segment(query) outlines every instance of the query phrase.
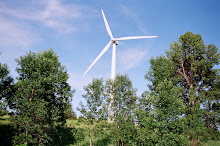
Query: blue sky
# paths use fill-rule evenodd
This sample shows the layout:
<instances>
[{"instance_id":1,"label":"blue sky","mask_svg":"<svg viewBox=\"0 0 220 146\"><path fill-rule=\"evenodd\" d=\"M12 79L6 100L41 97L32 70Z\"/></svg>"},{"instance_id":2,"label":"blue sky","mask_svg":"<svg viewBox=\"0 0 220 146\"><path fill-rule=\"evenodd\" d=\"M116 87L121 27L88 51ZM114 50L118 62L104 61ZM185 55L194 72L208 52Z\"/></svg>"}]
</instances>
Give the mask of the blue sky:
<instances>
[{"instance_id":1,"label":"blue sky","mask_svg":"<svg viewBox=\"0 0 220 146\"><path fill-rule=\"evenodd\" d=\"M66 66L70 77L68 81L72 87L76 91L72 103L74 110L78 105L80 100L82 100L83 86L87 85L94 78L102 78L106 79L110 78L111 64L111 47L103 56L83 78L82 75L109 41L110 39L107 33L101 13L101 9L103 9L114 37L134 36L143 35L157 35L159 38L135 40L121 41L117 47L117 63L116 72L122 74L128 74L134 85L138 90L138 96L146 89L148 82L144 79L144 75L150 68L149 59L154 56L155 57L161 54L165 55L165 50L169 49L170 43L177 41L180 35L188 31L191 31L196 34L201 34L206 45L211 43L220 48L220 0L171 0L167 1L159 0L140 0L136 1L132 0L73 0L21 0L17 1L11 0L0 0L0 62L8 64L11 73L15 78L18 74L15 72L16 64L15 59L29 51L36 52L45 50L51 47L57 53L62 64Z\"/></svg>"}]
</instances>

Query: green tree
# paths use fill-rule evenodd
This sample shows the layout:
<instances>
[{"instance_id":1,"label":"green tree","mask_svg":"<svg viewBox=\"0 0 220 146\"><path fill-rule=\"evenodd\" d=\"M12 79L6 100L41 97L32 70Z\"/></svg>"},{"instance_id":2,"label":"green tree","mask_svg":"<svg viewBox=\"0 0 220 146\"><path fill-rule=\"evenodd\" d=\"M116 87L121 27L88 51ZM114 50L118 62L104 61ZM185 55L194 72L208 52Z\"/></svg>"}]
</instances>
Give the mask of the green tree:
<instances>
[{"instance_id":1,"label":"green tree","mask_svg":"<svg viewBox=\"0 0 220 146\"><path fill-rule=\"evenodd\" d=\"M105 102L104 90L103 79L93 79L92 83L91 83L84 87L84 89L86 93L82 95L85 99L86 101L86 105L83 105L81 102L81 108L78 108L78 109L85 118L89 121L90 127L89 133L90 141L90 146L91 146L93 142L92 143L93 128L94 120L102 119L106 119L107 114L105 112L108 112L102 109L106 109L103 107ZM104 115L103 113L104 112Z\"/></svg>"},{"instance_id":2,"label":"green tree","mask_svg":"<svg viewBox=\"0 0 220 146\"><path fill-rule=\"evenodd\" d=\"M108 102L110 102L110 93L112 92L114 99L113 105L114 107L114 117L116 121L117 119L117 117L120 116L129 117L127 116L132 116L134 115L134 111L136 107L137 94L136 96L137 89L133 88L132 82L127 75L117 75L114 81L108 80L106 84L106 94L109 100Z\"/></svg>"},{"instance_id":3,"label":"green tree","mask_svg":"<svg viewBox=\"0 0 220 146\"><path fill-rule=\"evenodd\" d=\"M114 98L113 106L114 110L114 126L112 129L113 136L116 138L114 140L117 144L122 145L127 144L131 144L135 141L136 133L134 122L135 118L135 116L134 112L136 108L136 103L137 97L136 93L137 89L133 88L132 82L127 75L117 75L114 81L108 80L106 84L106 91L108 98L108 104L110 101L110 94L112 94Z\"/></svg>"},{"instance_id":4,"label":"green tree","mask_svg":"<svg viewBox=\"0 0 220 146\"><path fill-rule=\"evenodd\" d=\"M74 137L75 138L77 143L78 143L79 146L81 145L81 142L85 140L86 130L88 129L82 128L75 128L73 133Z\"/></svg>"},{"instance_id":5,"label":"green tree","mask_svg":"<svg viewBox=\"0 0 220 146\"><path fill-rule=\"evenodd\" d=\"M76 120L77 118L76 114L75 113L72 108L72 105L69 103L68 103L65 111L64 112L65 119L67 119Z\"/></svg>"},{"instance_id":6,"label":"green tree","mask_svg":"<svg viewBox=\"0 0 220 146\"><path fill-rule=\"evenodd\" d=\"M94 133L94 139L95 143L93 144L98 145L109 145L113 144L112 139L111 127L113 126L113 123L109 122L106 120L103 120L99 121L94 124L94 129L93 127Z\"/></svg>"},{"instance_id":7,"label":"green tree","mask_svg":"<svg viewBox=\"0 0 220 146\"><path fill-rule=\"evenodd\" d=\"M111 80L107 80L106 85L103 85L103 79L93 79L93 82L88 85L89 86L83 87L86 93L82 96L86 99L86 106L81 104L81 107L77 109L81 112L81 113L88 121L90 125L90 129L88 129L89 133L90 141L90 145L106 145L110 144L117 145L135 144L136 131L134 121L135 118L134 111L136 107L136 99L137 101L136 89L133 88L131 80L129 79L127 75L117 75L115 81L111 83ZM114 95L114 122L107 122L108 112L108 108L110 101L110 93Z\"/></svg>"},{"instance_id":8,"label":"green tree","mask_svg":"<svg viewBox=\"0 0 220 146\"><path fill-rule=\"evenodd\" d=\"M218 53L218 49L215 45L211 44L206 46L203 41L201 35L198 34L196 35L191 32L187 32L179 37L179 43L175 42L170 46L170 50L166 52L168 57L175 65L175 76L180 76L179 83L176 85L184 88L184 92L182 92L182 97L187 108L186 109L185 116L187 120L189 126L187 131L192 140L191 142L200 140L204 134L204 129L201 124L204 119L207 128L211 129L217 132L217 121L219 121L219 111L213 110L217 107L219 107L220 92L219 87L219 69L214 69L213 67L219 64L220 58L220 53Z\"/></svg>"},{"instance_id":9,"label":"green tree","mask_svg":"<svg viewBox=\"0 0 220 146\"><path fill-rule=\"evenodd\" d=\"M12 120L13 125L17 130L16 135L14 138L14 144L22 144L26 143L32 145L39 145L46 144L59 143L61 136L57 136L60 132L60 127L63 127L65 120L65 116L64 112L66 109L72 96L73 92L67 82L68 76L66 68L59 62L58 57L55 52L51 49L50 49L43 52L35 53L30 52L16 60L18 64L18 68L16 70L19 75L17 83L15 85L16 91L12 101L14 110L16 110L16 115Z\"/></svg>"},{"instance_id":10,"label":"green tree","mask_svg":"<svg viewBox=\"0 0 220 146\"><path fill-rule=\"evenodd\" d=\"M181 98L179 94L184 89L181 87L175 87L175 83L178 83L178 78L172 76L173 72L175 68L174 64L168 59L162 56L155 59L153 57L150 61L151 65L150 70L144 77L153 83L149 87L151 92L145 92L139 100L139 106L136 112L137 117L138 121L138 138L139 144L157 145L181 145L185 144L184 137L182 134L183 130L183 126L181 122L182 120L181 116L182 116L184 109L184 105Z\"/></svg>"},{"instance_id":11,"label":"green tree","mask_svg":"<svg viewBox=\"0 0 220 146\"><path fill-rule=\"evenodd\" d=\"M151 59L150 63L151 63L150 71L146 74L145 78L149 80L153 84L149 85L150 93L146 94L146 99L144 104L143 102L140 109L138 112L139 120L144 119L144 121L140 124L145 125L140 128L140 134L143 132L142 127L150 129L151 133L156 135L158 144L167 144L168 139L171 145L176 144L180 144L185 141L186 143L185 137L188 137L192 145L193 145L199 141L207 141L212 134L217 138L219 134L217 127L217 123L219 120L219 94L220 96L219 87L219 70L212 68L216 65L218 65L220 55L217 48L213 45L205 45L200 35L196 35L191 32L186 32L185 34L180 36L179 41L170 45L170 50L166 52L168 58L161 56L155 59ZM150 135L147 137L141 137L153 142L156 142ZM149 127L150 123L153 125Z\"/></svg>"},{"instance_id":12,"label":"green tree","mask_svg":"<svg viewBox=\"0 0 220 146\"><path fill-rule=\"evenodd\" d=\"M6 104L8 100L9 100L12 95L14 90L13 89L13 79L10 75L9 77L9 70L6 64L1 64L0 62L0 115L3 115L7 113Z\"/></svg>"},{"instance_id":13,"label":"green tree","mask_svg":"<svg viewBox=\"0 0 220 146\"><path fill-rule=\"evenodd\" d=\"M3 100L0 100L0 116L7 115L9 111L7 109L7 104L5 99L1 99Z\"/></svg>"}]
</instances>

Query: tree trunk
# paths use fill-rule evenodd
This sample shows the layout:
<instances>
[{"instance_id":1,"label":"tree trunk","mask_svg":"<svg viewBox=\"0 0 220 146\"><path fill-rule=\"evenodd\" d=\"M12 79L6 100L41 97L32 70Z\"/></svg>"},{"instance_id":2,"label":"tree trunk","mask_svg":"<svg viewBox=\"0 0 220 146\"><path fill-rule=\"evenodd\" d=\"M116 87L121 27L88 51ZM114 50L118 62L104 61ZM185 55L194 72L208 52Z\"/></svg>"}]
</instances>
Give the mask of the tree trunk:
<instances>
[{"instance_id":1,"label":"tree trunk","mask_svg":"<svg viewBox=\"0 0 220 146\"><path fill-rule=\"evenodd\" d=\"M90 135L89 133L90 139L90 146L92 146L92 120L91 118L90 127Z\"/></svg>"},{"instance_id":2,"label":"tree trunk","mask_svg":"<svg viewBox=\"0 0 220 146\"><path fill-rule=\"evenodd\" d=\"M31 97L29 99L30 103L32 100L32 96L33 98L34 90L32 86L32 90Z\"/></svg>"},{"instance_id":3,"label":"tree trunk","mask_svg":"<svg viewBox=\"0 0 220 146\"><path fill-rule=\"evenodd\" d=\"M91 136L90 139L90 146L92 146Z\"/></svg>"},{"instance_id":4,"label":"tree trunk","mask_svg":"<svg viewBox=\"0 0 220 146\"><path fill-rule=\"evenodd\" d=\"M191 143L192 146L197 146L197 139L196 138L192 138Z\"/></svg>"}]
</instances>

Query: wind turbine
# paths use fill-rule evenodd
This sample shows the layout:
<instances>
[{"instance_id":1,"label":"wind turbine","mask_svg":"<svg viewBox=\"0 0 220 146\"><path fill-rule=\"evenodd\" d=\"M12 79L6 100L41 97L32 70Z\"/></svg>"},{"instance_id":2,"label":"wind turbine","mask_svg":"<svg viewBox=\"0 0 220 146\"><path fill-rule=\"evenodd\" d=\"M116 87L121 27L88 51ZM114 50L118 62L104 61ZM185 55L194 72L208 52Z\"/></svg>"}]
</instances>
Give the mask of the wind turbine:
<instances>
[{"instance_id":1,"label":"wind turbine","mask_svg":"<svg viewBox=\"0 0 220 146\"><path fill-rule=\"evenodd\" d=\"M118 45L118 41L127 40L136 39L153 38L158 37L156 36L132 36L126 37L114 38L111 31L106 18L104 13L103 10L101 10L103 17L106 28L109 36L110 36L110 40L109 42L97 57L89 67L86 71L83 76L87 75L86 74L92 67L100 58L109 48L111 45L112 43L113 45L112 52L112 56L111 73L111 79L113 83L115 78L116 62L116 45ZM113 103L113 98L114 98L112 94L111 95L110 110L109 114L111 118L112 116L113 118L114 112L111 108L111 107ZM111 122L111 119L110 120Z\"/></svg>"}]
</instances>

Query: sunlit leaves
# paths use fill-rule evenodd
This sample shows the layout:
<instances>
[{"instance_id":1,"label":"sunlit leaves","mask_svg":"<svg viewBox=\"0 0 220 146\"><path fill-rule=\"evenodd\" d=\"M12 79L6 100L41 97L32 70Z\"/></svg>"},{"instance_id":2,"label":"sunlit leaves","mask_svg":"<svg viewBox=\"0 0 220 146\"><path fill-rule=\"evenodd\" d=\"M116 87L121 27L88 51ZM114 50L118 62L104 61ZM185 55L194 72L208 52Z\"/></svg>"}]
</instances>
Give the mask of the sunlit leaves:
<instances>
[{"instance_id":1,"label":"sunlit leaves","mask_svg":"<svg viewBox=\"0 0 220 146\"><path fill-rule=\"evenodd\" d=\"M68 76L65 66L62 66L55 52L51 49L50 49L43 52L35 53L30 52L16 60L18 64L17 71L19 75L17 83L15 85L16 91L13 97L12 101L14 106L10 106L16 110L18 116L14 117L12 121L14 125L18 130L16 136L14 137L15 141L14 140L15 144L21 144L25 142L29 144L44 144L53 143L55 139L52 138L59 133L56 133L57 129L56 127L61 126L65 123L65 116L64 112L67 108L70 100L74 91L73 92L67 82Z\"/></svg>"}]
</instances>

